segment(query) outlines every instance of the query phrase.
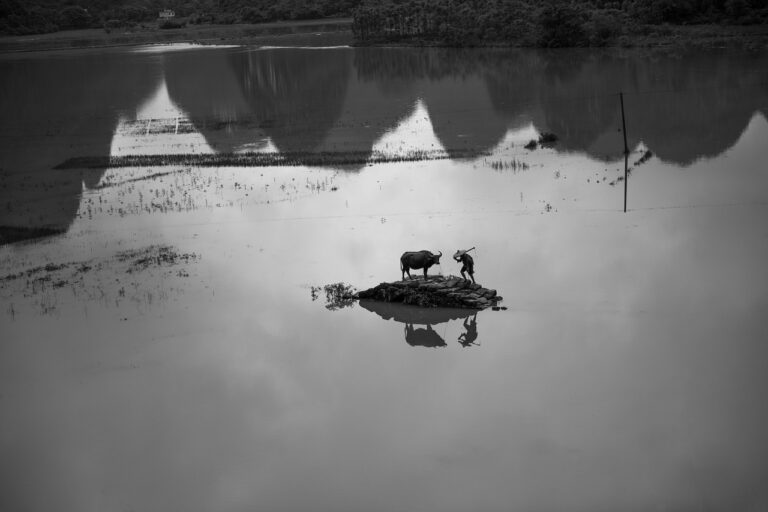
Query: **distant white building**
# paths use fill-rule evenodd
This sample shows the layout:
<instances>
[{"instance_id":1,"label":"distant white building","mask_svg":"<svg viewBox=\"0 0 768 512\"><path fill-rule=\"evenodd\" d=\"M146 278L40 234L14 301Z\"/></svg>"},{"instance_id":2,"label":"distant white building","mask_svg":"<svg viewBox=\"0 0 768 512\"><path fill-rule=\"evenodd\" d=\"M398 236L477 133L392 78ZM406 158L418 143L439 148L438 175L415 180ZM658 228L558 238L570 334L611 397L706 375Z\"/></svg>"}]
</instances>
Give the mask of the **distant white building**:
<instances>
[{"instance_id":1,"label":"distant white building","mask_svg":"<svg viewBox=\"0 0 768 512\"><path fill-rule=\"evenodd\" d=\"M166 9L159 12L159 19L171 19L175 17L175 11L174 11L170 9Z\"/></svg>"}]
</instances>

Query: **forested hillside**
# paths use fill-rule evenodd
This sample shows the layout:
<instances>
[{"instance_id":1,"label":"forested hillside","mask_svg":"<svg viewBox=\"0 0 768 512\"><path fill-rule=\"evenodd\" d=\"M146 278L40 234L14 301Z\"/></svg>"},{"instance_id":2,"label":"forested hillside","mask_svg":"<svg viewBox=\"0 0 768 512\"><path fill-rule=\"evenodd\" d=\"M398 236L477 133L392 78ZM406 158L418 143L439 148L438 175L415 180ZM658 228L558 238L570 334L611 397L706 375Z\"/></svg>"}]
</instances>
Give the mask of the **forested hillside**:
<instances>
[{"instance_id":1,"label":"forested hillside","mask_svg":"<svg viewBox=\"0 0 768 512\"><path fill-rule=\"evenodd\" d=\"M599 46L616 43L622 36L648 25L725 24L768 24L768 0L552 0L543 2L539 0L163 0L0 0L0 34L29 34L71 29L103 27L107 29L157 21L159 9L174 9L179 23L250 23L354 16L354 35L360 43L396 42L452 45L457 46L497 44L524 46Z\"/></svg>"},{"instance_id":2,"label":"forested hillside","mask_svg":"<svg viewBox=\"0 0 768 512\"><path fill-rule=\"evenodd\" d=\"M323 17L350 16L353 9L360 4L359 0L135 0L0 0L0 34L29 34L71 29L106 27L111 28L156 21L160 9L173 9L180 22L192 24L201 23L253 23L283 20L314 19Z\"/></svg>"},{"instance_id":3,"label":"forested hillside","mask_svg":"<svg viewBox=\"0 0 768 512\"><path fill-rule=\"evenodd\" d=\"M357 41L364 43L391 42L419 42L460 46L494 44L553 47L566 46L601 46L615 43L622 35L643 29L647 25L669 24L673 25L722 23L733 24L768 24L767 0L629 0L619 1L597 0L552 0L548 2L533 0L365 0L355 11L353 29Z\"/></svg>"}]
</instances>

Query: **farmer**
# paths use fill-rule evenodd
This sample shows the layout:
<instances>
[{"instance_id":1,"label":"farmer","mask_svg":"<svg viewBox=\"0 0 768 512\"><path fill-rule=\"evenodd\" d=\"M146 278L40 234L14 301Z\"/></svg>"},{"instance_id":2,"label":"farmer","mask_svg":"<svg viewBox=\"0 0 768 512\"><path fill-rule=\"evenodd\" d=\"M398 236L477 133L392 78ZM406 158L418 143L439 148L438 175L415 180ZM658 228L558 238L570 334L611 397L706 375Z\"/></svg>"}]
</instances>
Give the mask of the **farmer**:
<instances>
[{"instance_id":1,"label":"farmer","mask_svg":"<svg viewBox=\"0 0 768 512\"><path fill-rule=\"evenodd\" d=\"M463 265L460 271L462 276L466 280L465 271L469 274L471 279L473 283L475 283L474 274L474 262L472 257L467 253L475 248L467 250L457 250L453 257L454 260L463 264Z\"/></svg>"}]
</instances>

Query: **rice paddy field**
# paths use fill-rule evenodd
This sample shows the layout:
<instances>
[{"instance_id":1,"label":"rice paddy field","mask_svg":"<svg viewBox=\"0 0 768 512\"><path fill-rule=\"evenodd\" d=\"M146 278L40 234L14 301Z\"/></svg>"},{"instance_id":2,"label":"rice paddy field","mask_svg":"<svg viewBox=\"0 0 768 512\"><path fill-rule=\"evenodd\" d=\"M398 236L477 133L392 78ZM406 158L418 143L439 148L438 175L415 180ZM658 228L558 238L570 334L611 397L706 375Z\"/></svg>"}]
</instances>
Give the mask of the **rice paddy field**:
<instances>
[{"instance_id":1,"label":"rice paddy field","mask_svg":"<svg viewBox=\"0 0 768 512\"><path fill-rule=\"evenodd\" d=\"M768 54L712 50L704 52L393 48L210 46L176 44L0 55L0 442L0 509L84 511L222 510L434 511L561 510L765 510L768 506L768 415L763 394L768 387L768 170ZM505 297L497 310L429 310L346 300L347 292L401 279L400 254L423 249L444 254L430 274L459 275L460 266L450 255L473 246L476 281Z\"/></svg>"}]
</instances>

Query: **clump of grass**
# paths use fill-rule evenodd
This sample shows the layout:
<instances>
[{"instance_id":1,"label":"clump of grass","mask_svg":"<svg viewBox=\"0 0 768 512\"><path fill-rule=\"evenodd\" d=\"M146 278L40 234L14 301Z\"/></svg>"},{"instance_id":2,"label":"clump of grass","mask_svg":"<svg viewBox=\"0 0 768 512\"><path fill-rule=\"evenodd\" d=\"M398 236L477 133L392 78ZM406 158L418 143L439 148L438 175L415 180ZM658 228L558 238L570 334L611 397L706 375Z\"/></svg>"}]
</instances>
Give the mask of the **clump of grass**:
<instances>
[{"instance_id":1,"label":"clump of grass","mask_svg":"<svg viewBox=\"0 0 768 512\"><path fill-rule=\"evenodd\" d=\"M496 160L490 161L486 159L484 162L487 166L497 171L511 171L514 173L520 171L529 170L529 165L516 159L508 160Z\"/></svg>"},{"instance_id":2,"label":"clump of grass","mask_svg":"<svg viewBox=\"0 0 768 512\"><path fill-rule=\"evenodd\" d=\"M444 151L438 150L417 150L393 153L378 151L371 152L363 151L261 153L256 152L203 154L191 153L148 155L100 156L87 156L71 158L57 165L55 169L79 169L98 168L180 166L213 167L264 167L287 166L336 167L380 163L390 163L439 160L454 158L475 158L484 154L475 149L453 149Z\"/></svg>"},{"instance_id":3,"label":"clump of grass","mask_svg":"<svg viewBox=\"0 0 768 512\"><path fill-rule=\"evenodd\" d=\"M322 286L312 286L310 289L311 297L313 301L317 300L320 296L321 292L325 293L326 309L333 311L353 306L357 299L356 294L356 289L350 285L341 282Z\"/></svg>"},{"instance_id":4,"label":"clump of grass","mask_svg":"<svg viewBox=\"0 0 768 512\"><path fill-rule=\"evenodd\" d=\"M132 260L127 272L130 273L143 270L151 266L168 266L196 261L199 256L194 253L180 253L170 246L152 246L148 248L140 250L131 250L118 253L116 260L123 262Z\"/></svg>"}]
</instances>

